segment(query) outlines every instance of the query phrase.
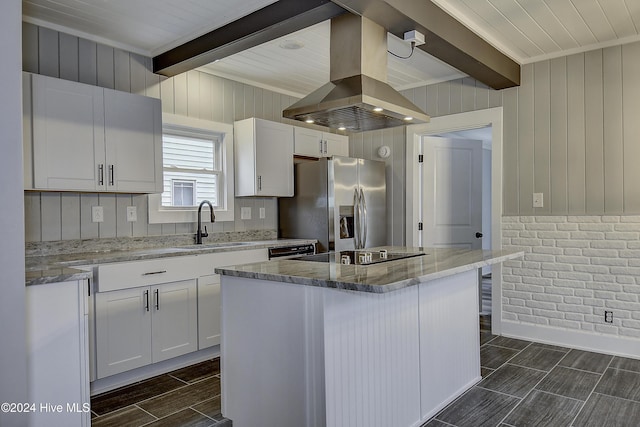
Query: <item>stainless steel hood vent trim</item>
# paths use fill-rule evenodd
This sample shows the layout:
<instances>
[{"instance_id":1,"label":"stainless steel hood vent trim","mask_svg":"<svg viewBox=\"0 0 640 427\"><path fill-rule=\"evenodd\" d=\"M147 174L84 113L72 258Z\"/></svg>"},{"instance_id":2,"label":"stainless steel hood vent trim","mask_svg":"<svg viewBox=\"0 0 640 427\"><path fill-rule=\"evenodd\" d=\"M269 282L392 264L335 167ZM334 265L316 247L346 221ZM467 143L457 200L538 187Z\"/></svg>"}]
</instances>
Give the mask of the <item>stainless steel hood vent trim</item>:
<instances>
[{"instance_id":1,"label":"stainless steel hood vent trim","mask_svg":"<svg viewBox=\"0 0 640 427\"><path fill-rule=\"evenodd\" d=\"M409 124L426 123L431 119L415 105L386 83L387 71L387 57L386 30L368 19L356 15L346 14L331 20L331 48L330 81L283 111L283 117L301 121L311 121L315 124L335 129L342 128L352 132L359 132L387 128Z\"/></svg>"}]
</instances>

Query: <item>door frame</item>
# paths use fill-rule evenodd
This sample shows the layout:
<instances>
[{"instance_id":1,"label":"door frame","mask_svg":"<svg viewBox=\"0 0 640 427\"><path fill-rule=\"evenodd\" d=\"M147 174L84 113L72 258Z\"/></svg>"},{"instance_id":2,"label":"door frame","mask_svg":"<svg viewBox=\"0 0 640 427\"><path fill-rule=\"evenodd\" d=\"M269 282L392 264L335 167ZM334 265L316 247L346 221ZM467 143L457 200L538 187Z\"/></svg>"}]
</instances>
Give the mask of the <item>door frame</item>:
<instances>
[{"instance_id":1,"label":"door frame","mask_svg":"<svg viewBox=\"0 0 640 427\"><path fill-rule=\"evenodd\" d=\"M418 155L422 155L422 137L457 131L473 129L490 125L492 129L492 142L491 189L492 193L491 208L491 250L502 250L502 235L501 222L503 201L502 179L503 163L503 107L496 107L487 109L460 113L437 117L432 117L430 123L408 126L406 134L406 228L405 238L407 246L417 246L419 242L418 224L422 219L420 192L421 170L418 166ZM499 263L492 266L492 333L499 336L501 332L501 290L502 265Z\"/></svg>"}]
</instances>

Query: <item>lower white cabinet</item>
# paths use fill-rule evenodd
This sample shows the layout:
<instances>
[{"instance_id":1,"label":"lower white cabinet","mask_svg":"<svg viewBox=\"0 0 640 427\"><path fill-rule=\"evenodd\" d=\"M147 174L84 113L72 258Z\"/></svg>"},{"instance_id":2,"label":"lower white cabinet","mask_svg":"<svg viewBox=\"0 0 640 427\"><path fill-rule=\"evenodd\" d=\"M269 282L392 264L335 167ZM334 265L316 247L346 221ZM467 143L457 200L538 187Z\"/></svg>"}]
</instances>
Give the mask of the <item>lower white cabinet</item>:
<instances>
[{"instance_id":1,"label":"lower white cabinet","mask_svg":"<svg viewBox=\"0 0 640 427\"><path fill-rule=\"evenodd\" d=\"M102 378L188 353L197 350L197 299L196 280L192 279L149 286L106 292L100 292L95 295L96 360L97 378Z\"/></svg>"},{"instance_id":2,"label":"lower white cabinet","mask_svg":"<svg viewBox=\"0 0 640 427\"><path fill-rule=\"evenodd\" d=\"M26 286L26 316L28 403L35 405L34 410L29 412L28 426L90 426L88 347L88 321L87 280ZM50 405L43 409L42 405Z\"/></svg>"},{"instance_id":3,"label":"lower white cabinet","mask_svg":"<svg viewBox=\"0 0 640 427\"><path fill-rule=\"evenodd\" d=\"M221 312L220 289L220 276L216 274L213 275L203 276L198 279L198 348L202 349L220 344L221 334Z\"/></svg>"}]
</instances>

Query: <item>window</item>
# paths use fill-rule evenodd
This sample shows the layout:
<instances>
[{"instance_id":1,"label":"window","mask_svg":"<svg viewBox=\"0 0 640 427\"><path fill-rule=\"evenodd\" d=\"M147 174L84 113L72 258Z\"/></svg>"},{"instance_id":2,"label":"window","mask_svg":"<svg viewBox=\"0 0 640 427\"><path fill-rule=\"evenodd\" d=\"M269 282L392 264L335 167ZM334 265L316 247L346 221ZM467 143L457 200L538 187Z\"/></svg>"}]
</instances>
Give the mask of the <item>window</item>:
<instances>
[{"instance_id":1,"label":"window","mask_svg":"<svg viewBox=\"0 0 640 427\"><path fill-rule=\"evenodd\" d=\"M197 221L197 206L204 200L208 200L214 205L217 221L233 221L233 130L231 125L167 114L163 114L163 174L164 190L161 195L149 195L149 223L164 223L193 222ZM203 220L209 219L203 215Z\"/></svg>"},{"instance_id":2,"label":"window","mask_svg":"<svg viewBox=\"0 0 640 427\"><path fill-rule=\"evenodd\" d=\"M172 179L171 182L170 192L171 190L171 206L194 206L196 198L196 180L191 180L189 181ZM163 197L163 206L165 206L164 199Z\"/></svg>"},{"instance_id":3,"label":"window","mask_svg":"<svg viewBox=\"0 0 640 427\"><path fill-rule=\"evenodd\" d=\"M221 158L222 148L222 138L219 133L209 132L199 129L185 128L167 124L163 128L163 159L164 191L162 195L162 207L198 205L202 200L209 200L215 207L220 208L218 201L220 195L225 193L221 185L224 181Z\"/></svg>"}]
</instances>

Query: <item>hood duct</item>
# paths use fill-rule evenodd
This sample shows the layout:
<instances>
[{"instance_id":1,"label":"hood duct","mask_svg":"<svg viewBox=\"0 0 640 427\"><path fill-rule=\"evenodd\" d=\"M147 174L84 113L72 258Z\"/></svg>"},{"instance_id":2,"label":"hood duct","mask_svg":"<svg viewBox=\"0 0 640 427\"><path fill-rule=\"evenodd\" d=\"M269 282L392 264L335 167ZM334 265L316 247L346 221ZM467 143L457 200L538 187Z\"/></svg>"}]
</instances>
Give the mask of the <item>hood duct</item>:
<instances>
[{"instance_id":1,"label":"hood duct","mask_svg":"<svg viewBox=\"0 0 640 427\"><path fill-rule=\"evenodd\" d=\"M409 124L426 123L431 118L387 83L387 32L384 28L372 21L358 15L344 14L331 20L330 57L330 82L324 85L283 111L283 117L315 124L335 129L342 129L353 132L359 132L387 128Z\"/></svg>"}]
</instances>

